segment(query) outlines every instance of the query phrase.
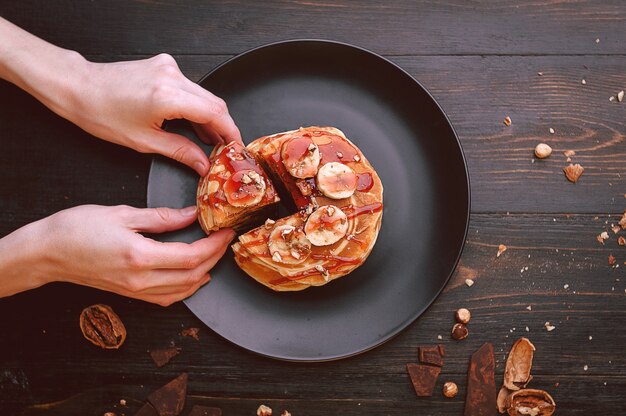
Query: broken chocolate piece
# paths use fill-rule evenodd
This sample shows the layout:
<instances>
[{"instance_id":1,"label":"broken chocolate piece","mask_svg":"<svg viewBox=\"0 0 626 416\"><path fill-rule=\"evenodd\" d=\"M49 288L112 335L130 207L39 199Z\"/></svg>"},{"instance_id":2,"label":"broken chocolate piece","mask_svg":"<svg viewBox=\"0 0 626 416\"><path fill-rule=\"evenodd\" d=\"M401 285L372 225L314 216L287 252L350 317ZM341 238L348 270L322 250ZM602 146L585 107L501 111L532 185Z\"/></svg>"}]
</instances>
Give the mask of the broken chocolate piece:
<instances>
[{"instance_id":1,"label":"broken chocolate piece","mask_svg":"<svg viewBox=\"0 0 626 416\"><path fill-rule=\"evenodd\" d=\"M150 403L145 403L134 416L159 416L157 412L154 408Z\"/></svg>"},{"instance_id":2,"label":"broken chocolate piece","mask_svg":"<svg viewBox=\"0 0 626 416\"><path fill-rule=\"evenodd\" d=\"M442 368L433 366L410 363L406 365L406 367L415 391L418 397L428 397L432 396L437 379Z\"/></svg>"},{"instance_id":3,"label":"broken chocolate piece","mask_svg":"<svg viewBox=\"0 0 626 416\"><path fill-rule=\"evenodd\" d=\"M525 387L532 378L530 374L535 348L533 344L526 338L522 337L515 342L510 351L506 363L504 377L504 387L510 390L515 391Z\"/></svg>"},{"instance_id":4,"label":"broken chocolate piece","mask_svg":"<svg viewBox=\"0 0 626 416\"><path fill-rule=\"evenodd\" d=\"M445 354L444 346L440 344L441 345L434 346L418 347L418 351L419 361L424 364L429 364L441 367L444 365L443 357Z\"/></svg>"},{"instance_id":5,"label":"broken chocolate piece","mask_svg":"<svg viewBox=\"0 0 626 416\"><path fill-rule=\"evenodd\" d=\"M197 341L199 341L199 337L198 335L200 328L192 327L188 328L184 328L180 333L181 336L186 336L194 338Z\"/></svg>"},{"instance_id":6,"label":"broken chocolate piece","mask_svg":"<svg viewBox=\"0 0 626 416\"><path fill-rule=\"evenodd\" d=\"M222 412L220 408L203 406L198 405L194 405L194 406L188 416L222 416Z\"/></svg>"},{"instance_id":7,"label":"broken chocolate piece","mask_svg":"<svg viewBox=\"0 0 626 416\"><path fill-rule=\"evenodd\" d=\"M150 350L150 354L157 367L162 367L168 363L171 359L180 353L181 349L176 347L171 347L167 348Z\"/></svg>"},{"instance_id":8,"label":"broken chocolate piece","mask_svg":"<svg viewBox=\"0 0 626 416\"><path fill-rule=\"evenodd\" d=\"M506 401L506 410L510 416L522 416L526 415L541 416L550 416L554 413L556 406L553 398L546 392L542 390L530 389L522 389L511 394Z\"/></svg>"},{"instance_id":9,"label":"broken chocolate piece","mask_svg":"<svg viewBox=\"0 0 626 416\"><path fill-rule=\"evenodd\" d=\"M149 403L153 405L159 415L160 416L178 416L182 411L184 407L186 396L188 376L186 372L182 374L159 389L155 391L148 396Z\"/></svg>"},{"instance_id":10,"label":"broken chocolate piece","mask_svg":"<svg viewBox=\"0 0 626 416\"><path fill-rule=\"evenodd\" d=\"M494 359L494 352L492 344L488 342L484 344L472 355L468 371L468 375L467 392L465 405L464 416L493 416L496 410L496 395L494 370L495 366Z\"/></svg>"}]
</instances>

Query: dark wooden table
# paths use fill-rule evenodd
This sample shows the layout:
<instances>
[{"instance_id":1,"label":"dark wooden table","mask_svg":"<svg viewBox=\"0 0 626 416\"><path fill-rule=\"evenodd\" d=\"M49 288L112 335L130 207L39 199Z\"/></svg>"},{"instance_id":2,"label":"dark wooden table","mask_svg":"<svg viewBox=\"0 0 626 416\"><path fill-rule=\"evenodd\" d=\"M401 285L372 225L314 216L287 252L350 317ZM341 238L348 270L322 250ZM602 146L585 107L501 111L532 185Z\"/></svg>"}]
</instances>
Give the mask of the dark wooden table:
<instances>
[{"instance_id":1,"label":"dark wooden table","mask_svg":"<svg viewBox=\"0 0 626 416\"><path fill-rule=\"evenodd\" d=\"M165 308L82 287L55 284L0 300L0 415L71 415L134 414L149 393L184 371L189 372L189 400L184 415L193 404L216 405L227 415L253 415L261 403L296 415L460 415L463 411L469 355L485 341L493 342L496 352L496 381L500 384L506 353L515 339L527 335L536 346L532 386L551 392L561 414L621 414L626 407L626 329L626 247L620 247L611 229L626 207L626 102L608 101L626 86L626 5L621 1L428 2L230 1L0 2L0 15L59 46L77 50L94 61L132 60L166 51L175 57L184 73L194 81L227 58L261 44L289 38L328 38L360 45L390 58L423 83L445 109L461 139L469 167L472 192L472 214L467 244L456 272L435 305L399 336L370 352L341 361L313 364L286 363L260 357L236 347L204 327L181 303ZM150 157L93 138L52 113L18 88L0 81L0 236L62 209L85 203L144 206ZM78 315L85 306L99 302L111 305L123 319L130 335L120 351L101 351L84 340L78 326ZM418 345L435 344L440 333L447 350L446 362L432 398L415 398L404 364L416 361ZM473 313L469 337L460 343L449 339L455 309L467 306ZM157 370L146 351L174 343L184 350L169 364ZM578 184L568 183L563 174L566 149L576 150L573 161L586 167ZM548 160L535 160L531 151L538 142L548 142L555 151ZM448 379L457 382L461 391L455 399L442 398L440 387ZM180 329L189 326L201 326L200 341L179 336ZM611 237L602 246L595 236L606 229ZM498 244L508 245L508 250L497 259ZM608 265L609 253L618 260L614 268ZM543 327L548 320L557 328L550 332ZM507 114L513 121L509 128L502 123ZM463 283L468 277L476 282L471 288Z\"/></svg>"}]
</instances>

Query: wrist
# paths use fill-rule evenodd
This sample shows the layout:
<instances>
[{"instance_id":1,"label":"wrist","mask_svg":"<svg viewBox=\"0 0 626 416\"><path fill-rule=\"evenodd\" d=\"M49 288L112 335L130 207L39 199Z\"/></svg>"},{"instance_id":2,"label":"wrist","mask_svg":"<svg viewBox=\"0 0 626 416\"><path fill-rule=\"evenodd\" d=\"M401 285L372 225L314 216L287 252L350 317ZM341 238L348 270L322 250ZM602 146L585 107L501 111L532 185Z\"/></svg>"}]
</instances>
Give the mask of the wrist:
<instances>
[{"instance_id":1,"label":"wrist","mask_svg":"<svg viewBox=\"0 0 626 416\"><path fill-rule=\"evenodd\" d=\"M44 285L53 281L46 255L47 237L42 234L43 228L40 221L27 225L0 239L0 297L7 296Z\"/></svg>"}]
</instances>

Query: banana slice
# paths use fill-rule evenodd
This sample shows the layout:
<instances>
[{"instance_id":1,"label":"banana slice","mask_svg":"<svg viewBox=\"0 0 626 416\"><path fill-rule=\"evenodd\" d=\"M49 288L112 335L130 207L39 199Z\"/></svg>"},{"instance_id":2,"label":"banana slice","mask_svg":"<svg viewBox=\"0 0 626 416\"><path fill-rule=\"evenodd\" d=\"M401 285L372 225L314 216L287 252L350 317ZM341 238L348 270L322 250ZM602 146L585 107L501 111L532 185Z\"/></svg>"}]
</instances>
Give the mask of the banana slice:
<instances>
[{"instance_id":1,"label":"banana slice","mask_svg":"<svg viewBox=\"0 0 626 416\"><path fill-rule=\"evenodd\" d=\"M282 161L288 172L294 177L303 179L306 178L315 177L320 163L320 154L318 146L308 137L299 137L288 141L283 144L281 152Z\"/></svg>"},{"instance_id":2,"label":"banana slice","mask_svg":"<svg viewBox=\"0 0 626 416\"><path fill-rule=\"evenodd\" d=\"M227 200L232 206L239 207L248 207L258 204L262 199L266 190L266 184L264 178L258 173L253 170L242 170L236 172L230 176L223 186L224 192Z\"/></svg>"},{"instance_id":3,"label":"banana slice","mask_svg":"<svg viewBox=\"0 0 626 416\"><path fill-rule=\"evenodd\" d=\"M329 162L321 167L317 174L317 185L322 194L331 199L341 199L351 197L357 188L358 180L357 176L353 170L348 166L338 162Z\"/></svg>"},{"instance_id":4,"label":"banana slice","mask_svg":"<svg viewBox=\"0 0 626 416\"><path fill-rule=\"evenodd\" d=\"M286 264L296 264L304 262L311 253L311 243L300 226L300 229L290 225L282 225L273 229L269 236L268 247L273 261Z\"/></svg>"},{"instance_id":5,"label":"banana slice","mask_svg":"<svg viewBox=\"0 0 626 416\"><path fill-rule=\"evenodd\" d=\"M327 205L320 207L310 215L306 222L304 230L311 244L318 246L323 246L330 245L338 241L346 235L348 228L348 223L346 214L339 208L333 205Z\"/></svg>"}]
</instances>

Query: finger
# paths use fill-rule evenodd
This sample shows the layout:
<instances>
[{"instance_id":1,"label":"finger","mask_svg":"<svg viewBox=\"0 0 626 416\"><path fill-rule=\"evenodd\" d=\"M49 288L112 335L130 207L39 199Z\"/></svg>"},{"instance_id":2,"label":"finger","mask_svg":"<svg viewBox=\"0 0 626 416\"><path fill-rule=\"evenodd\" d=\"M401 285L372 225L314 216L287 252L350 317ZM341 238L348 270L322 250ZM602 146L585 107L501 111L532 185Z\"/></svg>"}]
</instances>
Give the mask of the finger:
<instances>
[{"instance_id":1,"label":"finger","mask_svg":"<svg viewBox=\"0 0 626 416\"><path fill-rule=\"evenodd\" d=\"M155 129L152 135L144 141L144 146L140 151L147 153L157 153L182 163L192 168L201 176L205 176L208 172L209 162L206 153L197 145L184 136Z\"/></svg>"},{"instance_id":2,"label":"finger","mask_svg":"<svg viewBox=\"0 0 626 416\"><path fill-rule=\"evenodd\" d=\"M191 123L195 133L204 143L217 145L222 144L226 144L225 140L218 134L214 130L205 128L200 125L196 123Z\"/></svg>"},{"instance_id":3,"label":"finger","mask_svg":"<svg viewBox=\"0 0 626 416\"><path fill-rule=\"evenodd\" d=\"M211 278L208 273L201 281L191 287L185 290L167 294L153 295L154 294L147 295L143 295L137 298L145 301L161 305L162 306L168 306L174 303L185 299L189 297L194 294L197 290L205 284L209 282Z\"/></svg>"},{"instance_id":4,"label":"finger","mask_svg":"<svg viewBox=\"0 0 626 416\"><path fill-rule=\"evenodd\" d=\"M161 207L157 208L138 208L128 207L128 211L125 213L126 217L126 224L134 231L138 232L159 233L181 229L189 225L194 222L197 216L197 209L194 205L181 209L177 209Z\"/></svg>"},{"instance_id":5,"label":"finger","mask_svg":"<svg viewBox=\"0 0 626 416\"><path fill-rule=\"evenodd\" d=\"M188 243L174 242L163 243L145 238L142 250L145 258L144 264L148 267L155 269L175 269L192 270L205 265L207 261L211 262L210 266L203 270L208 271L222 256L235 235L233 231L229 229L222 229L206 237L189 244ZM172 284L170 283L160 282L157 284Z\"/></svg>"},{"instance_id":6,"label":"finger","mask_svg":"<svg viewBox=\"0 0 626 416\"><path fill-rule=\"evenodd\" d=\"M199 128L215 131L219 135L227 142L234 141L242 141L240 132L230 115L224 101L216 97L212 98L201 96L184 91L173 97L168 105L172 105L170 109L165 109L170 118L183 118L199 125Z\"/></svg>"}]
</instances>

